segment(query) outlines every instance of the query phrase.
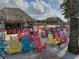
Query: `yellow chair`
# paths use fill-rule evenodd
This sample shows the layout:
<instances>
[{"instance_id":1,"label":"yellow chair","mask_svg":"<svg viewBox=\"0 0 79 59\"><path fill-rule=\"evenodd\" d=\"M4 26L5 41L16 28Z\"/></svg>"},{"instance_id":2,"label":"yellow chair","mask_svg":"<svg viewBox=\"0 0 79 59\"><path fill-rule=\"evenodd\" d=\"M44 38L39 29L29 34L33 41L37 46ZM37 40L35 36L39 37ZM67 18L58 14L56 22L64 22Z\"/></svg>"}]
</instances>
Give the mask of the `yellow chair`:
<instances>
[{"instance_id":1,"label":"yellow chair","mask_svg":"<svg viewBox=\"0 0 79 59\"><path fill-rule=\"evenodd\" d=\"M18 37L11 37L11 40L10 40L8 45L7 48L9 54L21 52L21 45L17 38Z\"/></svg>"},{"instance_id":2,"label":"yellow chair","mask_svg":"<svg viewBox=\"0 0 79 59\"><path fill-rule=\"evenodd\" d=\"M57 44L56 38L55 40L53 36L50 32L48 35L48 44L54 45L58 45Z\"/></svg>"}]
</instances>

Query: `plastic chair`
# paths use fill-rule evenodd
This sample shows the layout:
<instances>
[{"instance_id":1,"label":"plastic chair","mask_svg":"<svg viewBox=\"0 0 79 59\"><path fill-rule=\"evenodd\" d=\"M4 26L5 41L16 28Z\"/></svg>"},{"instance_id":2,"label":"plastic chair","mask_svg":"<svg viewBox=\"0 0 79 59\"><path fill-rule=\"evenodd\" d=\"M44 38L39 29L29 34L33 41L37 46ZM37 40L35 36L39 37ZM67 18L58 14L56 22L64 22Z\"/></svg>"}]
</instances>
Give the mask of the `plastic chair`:
<instances>
[{"instance_id":1,"label":"plastic chair","mask_svg":"<svg viewBox=\"0 0 79 59\"><path fill-rule=\"evenodd\" d=\"M61 43L60 42L59 34L56 30L53 34L57 42L57 43Z\"/></svg>"},{"instance_id":2,"label":"plastic chair","mask_svg":"<svg viewBox=\"0 0 79 59\"><path fill-rule=\"evenodd\" d=\"M33 41L31 44L30 39L28 35L24 35L22 38L21 42L22 46L22 52L25 53L31 51L35 50L34 49L34 46Z\"/></svg>"},{"instance_id":3,"label":"plastic chair","mask_svg":"<svg viewBox=\"0 0 79 59\"><path fill-rule=\"evenodd\" d=\"M46 37L45 31L41 31L41 37L44 38Z\"/></svg>"},{"instance_id":4,"label":"plastic chair","mask_svg":"<svg viewBox=\"0 0 79 59\"><path fill-rule=\"evenodd\" d=\"M20 42L22 39L22 33L20 32L17 33L18 39Z\"/></svg>"},{"instance_id":5,"label":"plastic chair","mask_svg":"<svg viewBox=\"0 0 79 59\"><path fill-rule=\"evenodd\" d=\"M0 38L0 56L4 59L6 58L4 57L8 54L7 53L5 50L6 46L3 42L3 34ZM5 54L5 55L4 56L4 54Z\"/></svg>"},{"instance_id":6,"label":"plastic chair","mask_svg":"<svg viewBox=\"0 0 79 59\"><path fill-rule=\"evenodd\" d=\"M34 48L38 51L36 52L41 52L44 48L46 51L46 42L42 47L41 42L39 36L36 34L33 40L34 44Z\"/></svg>"},{"instance_id":7,"label":"plastic chair","mask_svg":"<svg viewBox=\"0 0 79 59\"><path fill-rule=\"evenodd\" d=\"M59 33L60 42L62 43L66 43L67 42L67 38L63 32L64 31L60 30Z\"/></svg>"},{"instance_id":8,"label":"plastic chair","mask_svg":"<svg viewBox=\"0 0 79 59\"><path fill-rule=\"evenodd\" d=\"M13 28L13 34L16 34L17 32L16 28Z\"/></svg>"},{"instance_id":9,"label":"plastic chair","mask_svg":"<svg viewBox=\"0 0 79 59\"><path fill-rule=\"evenodd\" d=\"M55 27L50 27L50 31L52 34L56 31Z\"/></svg>"},{"instance_id":10,"label":"plastic chair","mask_svg":"<svg viewBox=\"0 0 79 59\"><path fill-rule=\"evenodd\" d=\"M53 36L50 32L48 35L48 42L47 40L48 44L56 46L57 44L56 38L55 40Z\"/></svg>"},{"instance_id":11,"label":"plastic chair","mask_svg":"<svg viewBox=\"0 0 79 59\"><path fill-rule=\"evenodd\" d=\"M48 29L44 29L46 37L48 37L48 34L49 30Z\"/></svg>"},{"instance_id":12,"label":"plastic chair","mask_svg":"<svg viewBox=\"0 0 79 59\"><path fill-rule=\"evenodd\" d=\"M30 42L33 42L34 36L30 34L29 36L30 38Z\"/></svg>"},{"instance_id":13,"label":"plastic chair","mask_svg":"<svg viewBox=\"0 0 79 59\"><path fill-rule=\"evenodd\" d=\"M11 37L11 40L10 40L8 45L7 48L9 54L11 54L21 52L21 45L17 37Z\"/></svg>"},{"instance_id":14,"label":"plastic chair","mask_svg":"<svg viewBox=\"0 0 79 59\"><path fill-rule=\"evenodd\" d=\"M23 37L21 29L18 28L17 31L17 35L20 42L22 39L22 35Z\"/></svg>"},{"instance_id":15,"label":"plastic chair","mask_svg":"<svg viewBox=\"0 0 79 59\"><path fill-rule=\"evenodd\" d=\"M13 33L12 29L8 28L10 29L7 29L7 34L12 34Z\"/></svg>"}]
</instances>

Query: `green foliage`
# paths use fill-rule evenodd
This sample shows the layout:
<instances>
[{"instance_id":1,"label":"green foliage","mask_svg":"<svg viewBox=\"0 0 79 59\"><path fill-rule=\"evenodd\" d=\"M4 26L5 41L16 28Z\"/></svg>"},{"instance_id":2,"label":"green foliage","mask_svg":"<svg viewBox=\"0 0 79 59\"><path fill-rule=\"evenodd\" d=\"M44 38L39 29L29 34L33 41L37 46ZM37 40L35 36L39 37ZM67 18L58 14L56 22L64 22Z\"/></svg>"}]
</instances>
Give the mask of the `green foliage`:
<instances>
[{"instance_id":1,"label":"green foliage","mask_svg":"<svg viewBox=\"0 0 79 59\"><path fill-rule=\"evenodd\" d=\"M61 4L60 8L62 8L63 14L64 16L65 14L65 18L70 18L70 1L68 0L63 0L65 1Z\"/></svg>"}]
</instances>

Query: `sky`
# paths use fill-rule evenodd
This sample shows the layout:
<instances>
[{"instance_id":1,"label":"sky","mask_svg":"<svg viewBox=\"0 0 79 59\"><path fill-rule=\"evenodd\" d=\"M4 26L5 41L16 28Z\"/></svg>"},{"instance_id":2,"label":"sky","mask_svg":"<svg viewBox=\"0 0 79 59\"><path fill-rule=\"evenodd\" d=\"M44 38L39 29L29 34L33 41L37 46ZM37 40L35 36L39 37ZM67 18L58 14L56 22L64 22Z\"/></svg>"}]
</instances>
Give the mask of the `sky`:
<instances>
[{"instance_id":1,"label":"sky","mask_svg":"<svg viewBox=\"0 0 79 59\"><path fill-rule=\"evenodd\" d=\"M60 4L64 1L62 0L0 0L0 8L9 7L10 7L14 8L12 7L16 8L20 8L26 12L28 14L35 19L39 20L43 20L50 17L60 17L61 19L62 20L66 22L67 22L67 19L64 18L64 14L63 16L60 8Z\"/></svg>"}]
</instances>

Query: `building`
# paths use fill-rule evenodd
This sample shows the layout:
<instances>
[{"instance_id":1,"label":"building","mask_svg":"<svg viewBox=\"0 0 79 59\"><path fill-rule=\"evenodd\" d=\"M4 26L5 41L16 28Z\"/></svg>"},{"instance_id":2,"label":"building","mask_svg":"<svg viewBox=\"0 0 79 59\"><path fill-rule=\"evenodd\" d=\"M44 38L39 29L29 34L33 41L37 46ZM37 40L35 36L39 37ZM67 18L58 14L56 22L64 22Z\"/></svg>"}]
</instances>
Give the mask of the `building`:
<instances>
[{"instance_id":1,"label":"building","mask_svg":"<svg viewBox=\"0 0 79 59\"><path fill-rule=\"evenodd\" d=\"M3 19L6 26L8 25L6 24L17 24L15 25L20 24L22 26L26 27L27 25L27 23L34 23L34 19L30 16L27 14L22 10L18 8L2 8L4 9L0 9L0 18L2 21Z\"/></svg>"},{"instance_id":2,"label":"building","mask_svg":"<svg viewBox=\"0 0 79 59\"><path fill-rule=\"evenodd\" d=\"M47 24L54 25L59 25L67 23L63 21L58 17L50 17L52 18L48 18L46 19L47 23Z\"/></svg>"},{"instance_id":3,"label":"building","mask_svg":"<svg viewBox=\"0 0 79 59\"><path fill-rule=\"evenodd\" d=\"M37 20L37 24L40 25L48 24L49 25L60 25L65 24L67 23L63 21L58 17L51 17L49 18L48 18L44 20Z\"/></svg>"}]
</instances>

